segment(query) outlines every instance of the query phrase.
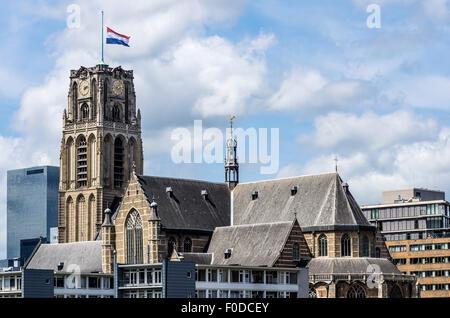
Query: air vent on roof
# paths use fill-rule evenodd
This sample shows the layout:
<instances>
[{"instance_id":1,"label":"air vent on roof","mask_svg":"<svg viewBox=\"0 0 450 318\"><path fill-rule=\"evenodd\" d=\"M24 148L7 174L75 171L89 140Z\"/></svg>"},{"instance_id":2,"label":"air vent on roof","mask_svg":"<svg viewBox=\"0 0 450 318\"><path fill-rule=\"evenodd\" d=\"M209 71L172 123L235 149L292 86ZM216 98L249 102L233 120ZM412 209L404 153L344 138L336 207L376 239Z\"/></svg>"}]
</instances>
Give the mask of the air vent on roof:
<instances>
[{"instance_id":1,"label":"air vent on roof","mask_svg":"<svg viewBox=\"0 0 450 318\"><path fill-rule=\"evenodd\" d=\"M232 253L232 249L231 248L227 248L229 249L226 249L224 255L225 259L229 259L231 257Z\"/></svg>"},{"instance_id":2,"label":"air vent on roof","mask_svg":"<svg viewBox=\"0 0 450 318\"><path fill-rule=\"evenodd\" d=\"M57 267L57 270L60 271L64 268L64 262L60 262Z\"/></svg>"},{"instance_id":3,"label":"air vent on roof","mask_svg":"<svg viewBox=\"0 0 450 318\"><path fill-rule=\"evenodd\" d=\"M201 190L201 194L204 200L205 198L205 200L208 199L208 194L207 190Z\"/></svg>"},{"instance_id":4,"label":"air vent on roof","mask_svg":"<svg viewBox=\"0 0 450 318\"><path fill-rule=\"evenodd\" d=\"M166 187L166 192L169 196L170 198L173 194L173 191L171 187Z\"/></svg>"},{"instance_id":5,"label":"air vent on roof","mask_svg":"<svg viewBox=\"0 0 450 318\"><path fill-rule=\"evenodd\" d=\"M295 195L296 194L298 190L298 186L293 186L291 189L291 195Z\"/></svg>"},{"instance_id":6,"label":"air vent on roof","mask_svg":"<svg viewBox=\"0 0 450 318\"><path fill-rule=\"evenodd\" d=\"M254 192L253 190L252 196L252 200L254 200L258 198L258 194L259 194L257 190L255 190Z\"/></svg>"}]
</instances>

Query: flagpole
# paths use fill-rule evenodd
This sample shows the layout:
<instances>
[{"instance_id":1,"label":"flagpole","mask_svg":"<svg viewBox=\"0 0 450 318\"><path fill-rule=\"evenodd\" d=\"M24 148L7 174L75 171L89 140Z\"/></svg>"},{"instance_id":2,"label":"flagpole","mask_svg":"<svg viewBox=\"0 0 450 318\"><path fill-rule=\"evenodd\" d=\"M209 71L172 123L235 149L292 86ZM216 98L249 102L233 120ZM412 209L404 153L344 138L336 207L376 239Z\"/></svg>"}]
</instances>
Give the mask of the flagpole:
<instances>
[{"instance_id":1,"label":"flagpole","mask_svg":"<svg viewBox=\"0 0 450 318\"><path fill-rule=\"evenodd\" d=\"M102 38L101 53L101 58L102 64L105 64L104 59L104 34L103 36L104 28L103 19L104 13L102 9L102 30L101 34Z\"/></svg>"}]
</instances>

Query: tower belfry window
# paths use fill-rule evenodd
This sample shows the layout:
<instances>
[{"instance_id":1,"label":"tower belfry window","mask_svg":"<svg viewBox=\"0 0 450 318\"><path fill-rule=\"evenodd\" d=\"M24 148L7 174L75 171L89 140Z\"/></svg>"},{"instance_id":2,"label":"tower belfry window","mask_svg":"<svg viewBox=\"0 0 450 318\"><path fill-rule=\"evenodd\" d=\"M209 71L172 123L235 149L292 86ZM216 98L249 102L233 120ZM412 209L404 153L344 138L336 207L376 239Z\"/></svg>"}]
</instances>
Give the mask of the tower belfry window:
<instances>
[{"instance_id":1,"label":"tower belfry window","mask_svg":"<svg viewBox=\"0 0 450 318\"><path fill-rule=\"evenodd\" d=\"M118 105L116 103L113 108L112 113L113 121L120 121L120 109Z\"/></svg>"},{"instance_id":2,"label":"tower belfry window","mask_svg":"<svg viewBox=\"0 0 450 318\"><path fill-rule=\"evenodd\" d=\"M83 187L87 185L87 145L86 140L84 136L82 136L79 141L79 143L77 149L77 179L78 185L79 187Z\"/></svg>"},{"instance_id":3,"label":"tower belfry window","mask_svg":"<svg viewBox=\"0 0 450 318\"><path fill-rule=\"evenodd\" d=\"M88 120L89 118L89 108L87 104L83 104L81 107L81 119L84 120Z\"/></svg>"},{"instance_id":4,"label":"tower belfry window","mask_svg":"<svg viewBox=\"0 0 450 318\"><path fill-rule=\"evenodd\" d=\"M117 187L122 187L124 171L124 149L122 141L120 138L117 138L114 145L114 186Z\"/></svg>"}]
</instances>

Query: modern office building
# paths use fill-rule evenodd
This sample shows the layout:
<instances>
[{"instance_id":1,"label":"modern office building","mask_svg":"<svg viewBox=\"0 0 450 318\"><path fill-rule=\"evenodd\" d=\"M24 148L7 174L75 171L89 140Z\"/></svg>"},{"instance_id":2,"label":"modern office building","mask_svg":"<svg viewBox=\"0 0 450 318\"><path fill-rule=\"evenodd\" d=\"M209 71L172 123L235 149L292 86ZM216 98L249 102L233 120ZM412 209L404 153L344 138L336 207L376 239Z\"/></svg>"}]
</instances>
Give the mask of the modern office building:
<instances>
[{"instance_id":1,"label":"modern office building","mask_svg":"<svg viewBox=\"0 0 450 318\"><path fill-rule=\"evenodd\" d=\"M417 188L403 190L396 190L383 192L382 199L382 204L362 207L363 212L369 221L380 229L385 239L393 261L403 273L417 276L421 297L450 297L450 203L446 201L444 192Z\"/></svg>"},{"instance_id":2,"label":"modern office building","mask_svg":"<svg viewBox=\"0 0 450 318\"><path fill-rule=\"evenodd\" d=\"M29 251L24 253L29 255L30 250L32 250L41 237L46 239L50 237L50 227L58 227L58 199L59 167L47 166L29 168L13 170L7 171L7 259L13 259L21 256L20 248L22 243L24 249ZM29 245L34 242L34 246ZM27 260L23 259L22 263Z\"/></svg>"}]
</instances>

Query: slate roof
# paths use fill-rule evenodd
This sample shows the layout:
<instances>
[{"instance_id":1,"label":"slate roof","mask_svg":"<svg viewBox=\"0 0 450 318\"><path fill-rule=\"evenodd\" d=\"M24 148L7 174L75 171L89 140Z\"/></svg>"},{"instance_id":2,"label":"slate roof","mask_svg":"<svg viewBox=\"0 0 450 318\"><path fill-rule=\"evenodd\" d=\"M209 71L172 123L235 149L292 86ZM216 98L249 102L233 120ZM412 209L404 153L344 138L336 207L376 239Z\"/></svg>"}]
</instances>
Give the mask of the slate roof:
<instances>
[{"instance_id":1,"label":"slate roof","mask_svg":"<svg viewBox=\"0 0 450 318\"><path fill-rule=\"evenodd\" d=\"M226 226L230 224L230 192L226 183L216 183L203 181L161 177L147 176L137 176L137 179L141 186L149 202L154 198L158 205L158 215L161 219L162 226L169 229L198 230L204 230L213 231L215 227L222 226ZM173 195L171 198L166 192L166 187L171 187L173 191ZM206 201L201 194L202 189L208 192Z\"/></svg>"},{"instance_id":2,"label":"slate roof","mask_svg":"<svg viewBox=\"0 0 450 318\"><path fill-rule=\"evenodd\" d=\"M181 261L188 262L193 262L197 264L201 264L208 265L212 263L213 255L214 254L208 253L181 253L181 255L183 258L183 260Z\"/></svg>"},{"instance_id":3,"label":"slate roof","mask_svg":"<svg viewBox=\"0 0 450 318\"><path fill-rule=\"evenodd\" d=\"M313 175L238 184L233 192L233 225L261 223L268 223L276 221L292 221L296 215L303 232L314 230L322 230L351 229L363 227L374 230L374 226L369 223L363 214L358 204L349 191L345 191L341 178L337 173L328 173L330 174ZM258 191L258 199L252 200L252 191ZM295 195L291 195L291 189L297 185L297 191Z\"/></svg>"},{"instance_id":4,"label":"slate roof","mask_svg":"<svg viewBox=\"0 0 450 318\"><path fill-rule=\"evenodd\" d=\"M333 258L329 257L318 257L311 260L308 265L310 275L327 274L345 274L349 273L364 274L369 274L371 273L369 265L374 265L378 266L382 274L402 274L395 265L387 259L381 258L350 257Z\"/></svg>"},{"instance_id":5,"label":"slate roof","mask_svg":"<svg viewBox=\"0 0 450 318\"><path fill-rule=\"evenodd\" d=\"M26 265L26 269L52 269L56 271L59 263L64 261L64 266L61 271L70 271L75 269L68 267L72 264L79 266L79 270L83 273L91 273L102 272L102 241L86 241L84 242L79 242L56 244L41 244L30 258Z\"/></svg>"},{"instance_id":6,"label":"slate roof","mask_svg":"<svg viewBox=\"0 0 450 318\"><path fill-rule=\"evenodd\" d=\"M255 266L273 266L279 257L291 231L294 223L292 222L277 222L262 224L256 224L232 226L216 228L213 235L207 252L213 254L212 264L217 265L232 265ZM232 248L232 253L230 258L225 259L225 252L228 248Z\"/></svg>"}]
</instances>

